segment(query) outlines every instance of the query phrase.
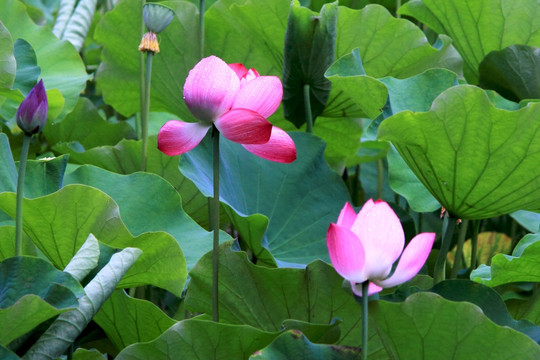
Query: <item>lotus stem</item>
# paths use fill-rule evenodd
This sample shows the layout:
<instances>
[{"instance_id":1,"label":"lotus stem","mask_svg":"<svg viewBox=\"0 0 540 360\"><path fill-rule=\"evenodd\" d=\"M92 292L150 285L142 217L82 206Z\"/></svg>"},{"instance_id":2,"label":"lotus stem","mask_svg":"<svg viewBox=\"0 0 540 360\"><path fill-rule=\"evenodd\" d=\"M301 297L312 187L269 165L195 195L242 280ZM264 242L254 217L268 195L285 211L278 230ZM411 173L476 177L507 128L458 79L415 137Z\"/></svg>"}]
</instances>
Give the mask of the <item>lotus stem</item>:
<instances>
[{"instance_id":1,"label":"lotus stem","mask_svg":"<svg viewBox=\"0 0 540 360\"><path fill-rule=\"evenodd\" d=\"M401 7L402 1L400 0L396 0L396 8L395 12L396 14L396 18L401 18L401 16L398 12L399 8Z\"/></svg>"},{"instance_id":2,"label":"lotus stem","mask_svg":"<svg viewBox=\"0 0 540 360\"><path fill-rule=\"evenodd\" d=\"M378 177L377 186L377 197L382 200L383 192L384 171L383 161L384 160L380 159L377 162L377 173Z\"/></svg>"},{"instance_id":3,"label":"lotus stem","mask_svg":"<svg viewBox=\"0 0 540 360\"><path fill-rule=\"evenodd\" d=\"M141 168L142 171L146 171L147 163L148 141L148 124L150 101L151 80L153 52L147 50L146 55L145 80L144 85L144 100L141 115L141 129L142 145Z\"/></svg>"},{"instance_id":4,"label":"lotus stem","mask_svg":"<svg viewBox=\"0 0 540 360\"><path fill-rule=\"evenodd\" d=\"M17 185L16 204L16 217L15 246L15 256L22 256L22 241L23 213L23 207L24 185L26 166L30 142L32 137L32 135L25 134L23 140L20 159Z\"/></svg>"},{"instance_id":5,"label":"lotus stem","mask_svg":"<svg viewBox=\"0 0 540 360\"><path fill-rule=\"evenodd\" d=\"M309 84L305 84L303 88L304 92L304 108L305 112L306 128L306 132L309 133L313 133L313 122L311 109L310 96L310 88Z\"/></svg>"},{"instance_id":6,"label":"lotus stem","mask_svg":"<svg viewBox=\"0 0 540 360\"><path fill-rule=\"evenodd\" d=\"M210 213L213 232L213 244L212 265L213 269L212 274L212 309L213 319L215 322L219 322L219 290L218 286L219 274L219 223L220 220L219 215L219 149L219 131L214 126L213 129L213 196L211 204L211 209Z\"/></svg>"},{"instance_id":7,"label":"lotus stem","mask_svg":"<svg viewBox=\"0 0 540 360\"><path fill-rule=\"evenodd\" d=\"M451 244L456 224L455 219L451 219L447 211L444 216L442 228L442 236L441 245L438 257L435 264L434 273L434 284L436 284L444 280L445 280L445 268L447 255Z\"/></svg>"},{"instance_id":8,"label":"lotus stem","mask_svg":"<svg viewBox=\"0 0 540 360\"><path fill-rule=\"evenodd\" d=\"M464 219L461 224L456 251L454 259L454 265L452 269L451 276L452 279L456 279L459 271L461 267L461 260L463 256L463 249L464 243L466 236L469 221L468 219Z\"/></svg>"},{"instance_id":9,"label":"lotus stem","mask_svg":"<svg viewBox=\"0 0 540 360\"><path fill-rule=\"evenodd\" d=\"M474 220L472 224L473 234L472 233L471 246L471 269L475 269L477 265L478 242L478 235L481 222L480 220Z\"/></svg>"},{"instance_id":10,"label":"lotus stem","mask_svg":"<svg viewBox=\"0 0 540 360\"><path fill-rule=\"evenodd\" d=\"M204 55L204 22L205 4L205 0L200 0L199 5L199 17L200 15L199 22L199 27L200 25L199 32L199 41L200 49L199 58L202 59Z\"/></svg>"},{"instance_id":11,"label":"lotus stem","mask_svg":"<svg viewBox=\"0 0 540 360\"><path fill-rule=\"evenodd\" d=\"M368 297L369 281L362 282L362 335L361 356L362 360L366 360L368 352Z\"/></svg>"}]
</instances>

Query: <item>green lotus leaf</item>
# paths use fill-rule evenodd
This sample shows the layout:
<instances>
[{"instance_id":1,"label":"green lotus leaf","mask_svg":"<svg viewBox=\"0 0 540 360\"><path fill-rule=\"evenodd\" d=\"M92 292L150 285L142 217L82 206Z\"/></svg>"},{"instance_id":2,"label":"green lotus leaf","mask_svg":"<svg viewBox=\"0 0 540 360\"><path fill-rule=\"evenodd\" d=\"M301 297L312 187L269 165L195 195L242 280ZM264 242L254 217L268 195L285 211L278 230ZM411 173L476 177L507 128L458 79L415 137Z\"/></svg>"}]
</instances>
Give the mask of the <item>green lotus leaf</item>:
<instances>
[{"instance_id":1,"label":"green lotus leaf","mask_svg":"<svg viewBox=\"0 0 540 360\"><path fill-rule=\"evenodd\" d=\"M375 358L417 359L421 358L460 359L464 360L483 359L507 359L511 358L528 359L537 359L540 355L540 346L527 336L510 328L497 325L484 315L483 311L475 305L467 302L455 302L444 299L433 293L423 292L410 295L404 303L391 303L383 301L370 302L370 328L374 328L376 336L384 345Z\"/></svg>"},{"instance_id":2,"label":"green lotus leaf","mask_svg":"<svg viewBox=\"0 0 540 360\"><path fill-rule=\"evenodd\" d=\"M217 359L222 358L247 359L253 352L267 346L280 332L268 332L246 325L236 325L220 323L194 318L195 319L184 320L175 324L154 341L134 344L128 347L118 354L117 360L135 359L162 360L171 360L181 358Z\"/></svg>"},{"instance_id":3,"label":"green lotus leaf","mask_svg":"<svg viewBox=\"0 0 540 360\"><path fill-rule=\"evenodd\" d=\"M407 111L399 113L383 121L379 128L379 139L391 141L413 172L440 204L457 217L471 219L483 219L520 210L540 210L540 174L537 166L540 156L540 104L531 104L517 111L508 111L495 108L482 90L473 86L464 85L450 88L435 99L430 111L418 113Z\"/></svg>"},{"instance_id":4,"label":"green lotus leaf","mask_svg":"<svg viewBox=\"0 0 540 360\"><path fill-rule=\"evenodd\" d=\"M477 83L479 76L479 65L491 51L501 50L511 45L520 44L540 47L540 25L536 20L540 14L540 10L535 0L526 0L517 2L501 0L480 0L476 1L460 0L453 1L439 0L411 0L399 9L399 13L414 17L440 34L445 34L451 37L464 62L464 73L470 83Z\"/></svg>"},{"instance_id":5,"label":"green lotus leaf","mask_svg":"<svg viewBox=\"0 0 540 360\"><path fill-rule=\"evenodd\" d=\"M166 330L176 323L152 303L147 301L130 297L122 290L116 290L111 297L107 300L93 320L104 330L108 337L119 351L130 345L135 343L152 341L162 334Z\"/></svg>"},{"instance_id":6,"label":"green lotus leaf","mask_svg":"<svg viewBox=\"0 0 540 360\"><path fill-rule=\"evenodd\" d=\"M36 25L28 15L24 4L16 0L5 0L0 3L0 20L10 32L13 39L23 39L32 46L37 59L37 64L41 69L41 77L44 82L45 88L49 90L56 89L61 93L61 98L66 99L61 114L62 116L70 112L78 101L79 95L86 85L88 78L82 59L76 50L70 44L56 38L48 28ZM54 119L53 115L59 115L59 112L49 113L49 119ZM48 92L50 106L54 98L49 97Z\"/></svg>"},{"instance_id":7,"label":"green lotus leaf","mask_svg":"<svg viewBox=\"0 0 540 360\"><path fill-rule=\"evenodd\" d=\"M491 259L491 266L482 265L471 273L471 279L475 281L491 287L516 282L540 282L540 234L528 234L516 246L511 256L510 255L498 254Z\"/></svg>"},{"instance_id":8,"label":"green lotus leaf","mask_svg":"<svg viewBox=\"0 0 540 360\"><path fill-rule=\"evenodd\" d=\"M360 359L361 349L352 347L340 346L321 344L315 344L311 342L298 330L290 330L280 335L269 345L263 349L257 352L248 359L253 360L286 360L290 359L337 360L345 360Z\"/></svg>"},{"instance_id":9,"label":"green lotus leaf","mask_svg":"<svg viewBox=\"0 0 540 360\"><path fill-rule=\"evenodd\" d=\"M39 258L18 256L6 259L0 262L0 323L2 323L2 331L0 331L0 344L5 345L34 328L41 323L65 311L75 309L78 305L77 298L83 295L82 286L69 274L58 270L45 260Z\"/></svg>"},{"instance_id":10,"label":"green lotus leaf","mask_svg":"<svg viewBox=\"0 0 540 360\"><path fill-rule=\"evenodd\" d=\"M536 99L540 98L540 86L538 80L540 77L540 48L523 45L513 45L498 51L493 51L489 53L479 65L479 86L485 88L494 90L508 99L518 102L524 99Z\"/></svg>"},{"instance_id":11,"label":"green lotus leaf","mask_svg":"<svg viewBox=\"0 0 540 360\"><path fill-rule=\"evenodd\" d=\"M349 196L342 179L328 167L323 157L324 143L310 134L290 133L297 147L297 158L292 164L281 164L265 160L246 151L241 145L222 139L220 143L220 200L234 210L240 216L232 218L238 231L250 228L245 224L240 224L241 219L254 214L260 214L268 217L269 223L263 244L277 259L287 262L306 264L316 259L329 259L325 242L328 225L336 220L339 213ZM212 139L208 136L201 144L181 157L180 169L185 176L193 181L205 196L213 196ZM242 232L240 236L248 242L256 257L260 257L264 251L261 245L261 236L264 232L264 228L258 227L252 232ZM306 171L310 171L310 176L306 177Z\"/></svg>"},{"instance_id":12,"label":"green lotus leaf","mask_svg":"<svg viewBox=\"0 0 540 360\"><path fill-rule=\"evenodd\" d=\"M361 332L360 320L361 312L357 303L351 293L342 288L343 279L327 264L319 260L310 264L304 269L278 268L269 268L255 265L248 260L244 252L234 252L229 249L230 245L224 243L220 248L219 258L220 264L219 302L220 320L225 323L250 325L266 331L279 331L289 319L306 322L314 326L333 324L335 318L341 319L340 328L340 337L336 344L354 346L357 342ZM208 252L191 271L186 300L186 308L195 312L212 314L211 304L212 254ZM307 335L309 331L303 325L302 330ZM326 327L325 330L332 331L332 327Z\"/></svg>"},{"instance_id":13,"label":"green lotus leaf","mask_svg":"<svg viewBox=\"0 0 540 360\"><path fill-rule=\"evenodd\" d=\"M176 240L169 234L162 232L145 232L134 238L120 218L120 211L113 199L98 189L84 185L67 185L55 193L34 199L24 199L23 204L25 215L23 219L23 230L46 257L58 268L64 268L84 242L89 234L93 233L98 240L114 248L136 247L145 252L120 282L120 287L130 287L151 284L162 288L180 296L187 273L184 256ZM0 193L0 209L13 217L15 216L15 194L8 192Z\"/></svg>"}]
</instances>

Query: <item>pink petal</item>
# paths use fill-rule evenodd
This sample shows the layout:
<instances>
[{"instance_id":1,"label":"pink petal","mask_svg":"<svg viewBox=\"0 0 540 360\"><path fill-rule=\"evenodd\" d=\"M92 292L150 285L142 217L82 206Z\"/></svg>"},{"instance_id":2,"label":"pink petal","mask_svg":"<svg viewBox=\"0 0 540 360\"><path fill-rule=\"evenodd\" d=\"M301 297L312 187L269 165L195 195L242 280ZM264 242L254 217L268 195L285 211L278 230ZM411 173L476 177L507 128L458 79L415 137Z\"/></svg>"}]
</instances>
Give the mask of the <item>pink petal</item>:
<instances>
[{"instance_id":1,"label":"pink petal","mask_svg":"<svg viewBox=\"0 0 540 360\"><path fill-rule=\"evenodd\" d=\"M240 108L249 109L257 112L266 118L273 114L280 105L283 93L282 85L280 79L275 76L260 76L242 85L234 102L231 108Z\"/></svg>"},{"instance_id":2,"label":"pink petal","mask_svg":"<svg viewBox=\"0 0 540 360\"><path fill-rule=\"evenodd\" d=\"M349 281L354 282L361 283L367 279L364 272L365 254L362 244L355 234L348 229L332 223L329 227L327 234L327 245L331 262L337 272L344 278Z\"/></svg>"},{"instance_id":3,"label":"pink petal","mask_svg":"<svg viewBox=\"0 0 540 360\"><path fill-rule=\"evenodd\" d=\"M186 105L194 116L201 121L209 123L215 120L230 109L232 105L240 87L240 80L234 71L222 60L215 56L211 56L201 60L189 73L184 86L183 95Z\"/></svg>"},{"instance_id":4,"label":"pink petal","mask_svg":"<svg viewBox=\"0 0 540 360\"><path fill-rule=\"evenodd\" d=\"M374 202L370 199L363 207L360 211L351 229L361 239L366 255L366 275L370 280L379 279L384 279L390 272L393 264L400 256L405 242L404 233L399 219L389 205L383 201Z\"/></svg>"},{"instance_id":5,"label":"pink petal","mask_svg":"<svg viewBox=\"0 0 540 360\"><path fill-rule=\"evenodd\" d=\"M178 155L187 152L197 146L204 137L210 127L199 123L188 123L176 120L171 120L164 124L158 134L158 149L167 155L172 156Z\"/></svg>"},{"instance_id":6,"label":"pink petal","mask_svg":"<svg viewBox=\"0 0 540 360\"><path fill-rule=\"evenodd\" d=\"M381 291L382 291L383 288L371 282L369 283L368 292L368 296L372 295ZM351 287L354 294L358 296L362 297L362 285L361 283L357 283L351 282Z\"/></svg>"},{"instance_id":7,"label":"pink petal","mask_svg":"<svg viewBox=\"0 0 540 360\"><path fill-rule=\"evenodd\" d=\"M352 226L357 216L357 215L351 204L347 202L341 211L336 224L350 229Z\"/></svg>"},{"instance_id":8,"label":"pink petal","mask_svg":"<svg viewBox=\"0 0 540 360\"><path fill-rule=\"evenodd\" d=\"M244 65L240 63L231 63L233 64L228 64L228 65L237 75L239 79L242 79L248 72L248 71Z\"/></svg>"},{"instance_id":9,"label":"pink petal","mask_svg":"<svg viewBox=\"0 0 540 360\"><path fill-rule=\"evenodd\" d=\"M270 139L267 143L258 145L243 145L248 151L258 156L267 160L283 163L290 163L296 160L297 154L295 145L291 137L283 130L273 125Z\"/></svg>"},{"instance_id":10,"label":"pink petal","mask_svg":"<svg viewBox=\"0 0 540 360\"><path fill-rule=\"evenodd\" d=\"M272 125L261 115L254 111L246 109L232 109L232 110L222 115L219 119L214 122L219 131L228 139L235 142L243 144L263 144L268 142L270 138L272 130Z\"/></svg>"},{"instance_id":11,"label":"pink petal","mask_svg":"<svg viewBox=\"0 0 540 360\"><path fill-rule=\"evenodd\" d=\"M374 281L377 285L387 288L395 286L405 282L413 278L421 269L425 263L429 255L433 245L436 235L435 233L421 233L414 237L404 250L393 275L386 280L378 281Z\"/></svg>"}]
</instances>

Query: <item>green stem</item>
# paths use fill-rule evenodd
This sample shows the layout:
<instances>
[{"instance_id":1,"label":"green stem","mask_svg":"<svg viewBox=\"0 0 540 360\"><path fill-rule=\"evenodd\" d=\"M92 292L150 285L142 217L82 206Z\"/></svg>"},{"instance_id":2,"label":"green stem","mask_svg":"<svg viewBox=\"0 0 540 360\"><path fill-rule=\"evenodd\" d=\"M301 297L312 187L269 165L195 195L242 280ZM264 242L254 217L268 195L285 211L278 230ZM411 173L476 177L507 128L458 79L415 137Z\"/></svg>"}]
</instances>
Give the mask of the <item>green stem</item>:
<instances>
[{"instance_id":1,"label":"green stem","mask_svg":"<svg viewBox=\"0 0 540 360\"><path fill-rule=\"evenodd\" d=\"M151 50L146 53L145 81L144 84L144 99L143 106L141 114L141 122L142 144L141 169L142 171L146 171L147 162L148 142L148 121L149 117L150 97L151 83L152 65L152 61L154 53Z\"/></svg>"},{"instance_id":2,"label":"green stem","mask_svg":"<svg viewBox=\"0 0 540 360\"><path fill-rule=\"evenodd\" d=\"M469 219L464 219L461 224L456 251L454 259L454 265L452 269L451 276L452 279L456 279L459 271L462 265L461 260L463 256L463 247L466 236L468 225Z\"/></svg>"},{"instance_id":3,"label":"green stem","mask_svg":"<svg viewBox=\"0 0 540 360\"><path fill-rule=\"evenodd\" d=\"M396 18L401 18L401 16L402 15L398 14L398 11L401 6L402 1L400 0L396 0L396 11L395 9L396 14Z\"/></svg>"},{"instance_id":4,"label":"green stem","mask_svg":"<svg viewBox=\"0 0 540 360\"><path fill-rule=\"evenodd\" d=\"M26 170L26 166L30 142L32 137L31 135L26 135L25 133L23 140L19 165L18 179L17 183L16 206L16 220L15 243L15 256L22 256L22 245L23 223L23 207L24 185L25 174Z\"/></svg>"},{"instance_id":5,"label":"green stem","mask_svg":"<svg viewBox=\"0 0 540 360\"><path fill-rule=\"evenodd\" d=\"M445 279L445 267L447 255L450 248L451 243L454 232L455 226L455 219L452 218L451 219L447 211L444 216L442 230L442 237L441 246L434 270L434 284L437 284Z\"/></svg>"},{"instance_id":6,"label":"green stem","mask_svg":"<svg viewBox=\"0 0 540 360\"><path fill-rule=\"evenodd\" d=\"M144 86L144 79L145 81L144 72L144 52L139 52L139 78L140 100L140 106L141 108L140 112L139 117L135 122L136 133L137 139L141 139L141 130L142 114L144 106L145 97ZM145 32L145 26L142 16L141 18L141 27L140 34L139 38L143 39L142 38ZM144 6L145 1L143 0L141 6Z\"/></svg>"},{"instance_id":7,"label":"green stem","mask_svg":"<svg viewBox=\"0 0 540 360\"><path fill-rule=\"evenodd\" d=\"M423 225L423 213L418 213L418 223L417 234L422 233Z\"/></svg>"},{"instance_id":8,"label":"green stem","mask_svg":"<svg viewBox=\"0 0 540 360\"><path fill-rule=\"evenodd\" d=\"M219 260L219 220L220 222L219 213L219 178L219 132L214 126L213 131L213 195L211 213L211 221L213 232L213 251L212 262L213 266L212 279L212 309L213 319L215 322L219 322L218 278Z\"/></svg>"},{"instance_id":9,"label":"green stem","mask_svg":"<svg viewBox=\"0 0 540 360\"><path fill-rule=\"evenodd\" d=\"M362 282L362 339L361 356L362 360L366 360L368 352L368 295L369 281Z\"/></svg>"},{"instance_id":10,"label":"green stem","mask_svg":"<svg viewBox=\"0 0 540 360\"><path fill-rule=\"evenodd\" d=\"M199 45L200 47L199 52L200 50L199 57L202 59L204 55L204 22L205 4L205 0L200 0L199 7L199 17L200 15L199 22L199 27L200 25L199 32Z\"/></svg>"},{"instance_id":11,"label":"green stem","mask_svg":"<svg viewBox=\"0 0 540 360\"><path fill-rule=\"evenodd\" d=\"M353 203L354 206L358 206L359 202L360 203L359 199L360 189L360 182L359 178L360 174L360 166L358 163L355 167L355 170L353 178L352 176L351 192L351 196Z\"/></svg>"},{"instance_id":12,"label":"green stem","mask_svg":"<svg viewBox=\"0 0 540 360\"><path fill-rule=\"evenodd\" d=\"M472 225L473 231L472 237L471 242L472 240L471 253L471 269L475 269L477 265L478 240L478 235L481 222L480 220L475 220Z\"/></svg>"},{"instance_id":13,"label":"green stem","mask_svg":"<svg viewBox=\"0 0 540 360\"><path fill-rule=\"evenodd\" d=\"M311 109L310 96L310 86L309 84L305 84L303 88L304 96L304 107L306 123L306 132L309 133L313 133L313 122Z\"/></svg>"},{"instance_id":14,"label":"green stem","mask_svg":"<svg viewBox=\"0 0 540 360\"><path fill-rule=\"evenodd\" d=\"M383 188L384 172L383 160L379 159L377 162L377 167L378 173L377 171L378 176L377 189L377 195L378 199L382 199Z\"/></svg>"}]
</instances>

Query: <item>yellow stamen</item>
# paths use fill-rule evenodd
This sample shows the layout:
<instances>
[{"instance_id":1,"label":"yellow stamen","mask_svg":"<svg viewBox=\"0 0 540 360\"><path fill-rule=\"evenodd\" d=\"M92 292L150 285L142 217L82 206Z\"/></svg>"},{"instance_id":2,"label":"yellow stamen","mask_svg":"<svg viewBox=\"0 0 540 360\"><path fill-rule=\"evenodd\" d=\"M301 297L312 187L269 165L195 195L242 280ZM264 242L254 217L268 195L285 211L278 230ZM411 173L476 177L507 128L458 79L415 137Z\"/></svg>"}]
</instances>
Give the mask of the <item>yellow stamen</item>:
<instances>
[{"instance_id":1,"label":"yellow stamen","mask_svg":"<svg viewBox=\"0 0 540 360\"><path fill-rule=\"evenodd\" d=\"M138 48L139 52L144 52L151 51L155 53L159 53L160 49L159 48L159 43L158 43L156 34L152 32L148 32L144 34L144 35Z\"/></svg>"}]
</instances>

